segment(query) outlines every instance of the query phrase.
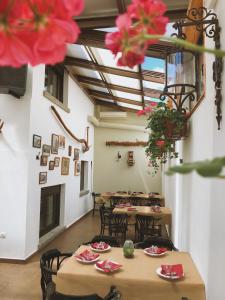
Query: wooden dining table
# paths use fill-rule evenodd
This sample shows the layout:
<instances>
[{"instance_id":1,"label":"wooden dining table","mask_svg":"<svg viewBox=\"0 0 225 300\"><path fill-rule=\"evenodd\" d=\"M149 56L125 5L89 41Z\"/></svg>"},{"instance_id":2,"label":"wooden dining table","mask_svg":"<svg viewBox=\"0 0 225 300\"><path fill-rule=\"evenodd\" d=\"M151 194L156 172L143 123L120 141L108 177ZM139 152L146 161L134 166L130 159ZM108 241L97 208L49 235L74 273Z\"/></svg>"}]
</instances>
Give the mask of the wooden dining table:
<instances>
[{"instance_id":1,"label":"wooden dining table","mask_svg":"<svg viewBox=\"0 0 225 300\"><path fill-rule=\"evenodd\" d=\"M55 279L57 291L69 295L84 295L96 293L103 298L109 292L110 286L115 285L122 295L122 300L180 300L184 299L193 300L205 300L205 291L204 284L196 267L190 255L186 252L168 251L164 256L156 257L147 256L141 249L135 249L133 258L126 258L124 257L122 248L111 248L110 251L100 254L100 260L111 259L122 265L121 269L110 273L105 273L96 269L94 264L86 264L78 262L73 255L66 260L60 268ZM184 272L184 277L176 280L170 280L162 278L155 271L163 264L182 264ZM77 255L86 249L90 249L90 247L81 245L76 252Z\"/></svg>"},{"instance_id":2,"label":"wooden dining table","mask_svg":"<svg viewBox=\"0 0 225 300\"><path fill-rule=\"evenodd\" d=\"M145 206L133 206L131 207L116 207L113 209L113 213L118 214L126 214L130 216L134 216L138 214L139 215L152 216L156 218L160 218L163 223L168 226L168 233L171 238L172 220L172 212L170 208L164 207L160 207L160 212L155 212L153 211L153 207ZM129 210L131 209L136 209L134 210Z\"/></svg>"},{"instance_id":3,"label":"wooden dining table","mask_svg":"<svg viewBox=\"0 0 225 300\"><path fill-rule=\"evenodd\" d=\"M124 193L104 192L99 195L97 200L96 201L100 203L100 202L105 203L109 203L111 198L113 197L114 199L118 198L119 199L127 199L127 201L133 197L138 198L144 202L148 202L151 200L159 200L161 206L165 206L165 200L163 196L162 195L147 193Z\"/></svg>"}]
</instances>

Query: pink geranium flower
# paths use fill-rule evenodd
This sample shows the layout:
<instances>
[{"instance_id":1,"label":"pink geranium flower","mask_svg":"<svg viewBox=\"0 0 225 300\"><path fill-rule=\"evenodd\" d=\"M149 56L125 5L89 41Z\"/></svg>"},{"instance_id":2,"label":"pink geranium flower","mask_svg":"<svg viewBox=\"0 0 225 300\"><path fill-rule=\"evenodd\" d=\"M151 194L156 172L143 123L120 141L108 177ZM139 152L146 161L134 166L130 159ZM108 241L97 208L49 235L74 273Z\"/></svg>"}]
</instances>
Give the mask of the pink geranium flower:
<instances>
[{"instance_id":1,"label":"pink geranium flower","mask_svg":"<svg viewBox=\"0 0 225 300\"><path fill-rule=\"evenodd\" d=\"M159 140L156 142L156 146L161 147L163 147L165 145L165 141L163 140Z\"/></svg>"}]
</instances>

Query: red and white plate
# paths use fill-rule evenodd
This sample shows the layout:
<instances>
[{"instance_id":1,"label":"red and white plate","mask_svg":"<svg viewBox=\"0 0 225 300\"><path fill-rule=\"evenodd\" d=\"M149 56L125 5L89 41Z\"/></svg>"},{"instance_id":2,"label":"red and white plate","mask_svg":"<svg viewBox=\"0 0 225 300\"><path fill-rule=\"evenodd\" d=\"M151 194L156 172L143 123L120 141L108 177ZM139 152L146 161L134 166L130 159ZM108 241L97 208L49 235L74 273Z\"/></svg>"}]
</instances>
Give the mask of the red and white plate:
<instances>
[{"instance_id":1,"label":"red and white plate","mask_svg":"<svg viewBox=\"0 0 225 300\"><path fill-rule=\"evenodd\" d=\"M76 257L75 255L75 259L79 262L86 264L91 264L98 261L99 260L99 256L92 260L85 260L84 258Z\"/></svg>"},{"instance_id":2,"label":"red and white plate","mask_svg":"<svg viewBox=\"0 0 225 300\"><path fill-rule=\"evenodd\" d=\"M100 271L105 273L109 273L114 272L118 270L122 267L122 265L118 263L113 261L109 261L107 262L107 266L105 265L106 261L99 261L99 262L95 264L95 268ZM103 267L100 266L103 265Z\"/></svg>"},{"instance_id":3,"label":"red and white plate","mask_svg":"<svg viewBox=\"0 0 225 300\"><path fill-rule=\"evenodd\" d=\"M100 255L92 252L87 249L81 253L74 255L75 259L79 262L86 264L90 264L95 262L99 260Z\"/></svg>"},{"instance_id":4,"label":"red and white plate","mask_svg":"<svg viewBox=\"0 0 225 300\"><path fill-rule=\"evenodd\" d=\"M90 247L92 251L93 250L95 252L105 252L111 249L111 246L106 243L103 243L108 246L105 248L102 247L101 249L101 243L92 243ZM94 244L99 244L99 248L97 247L93 247Z\"/></svg>"},{"instance_id":5,"label":"red and white plate","mask_svg":"<svg viewBox=\"0 0 225 300\"><path fill-rule=\"evenodd\" d=\"M175 280L183 278L185 274L184 275L184 271L183 274L181 276L175 275L167 275L162 273L162 269L163 268L159 267L156 269L156 273L162 278L170 280Z\"/></svg>"},{"instance_id":6,"label":"red and white plate","mask_svg":"<svg viewBox=\"0 0 225 300\"><path fill-rule=\"evenodd\" d=\"M164 255L168 252L166 251L160 253L156 253L152 250L151 252L151 248L146 248L145 250L144 248L144 253L150 256L155 257L159 257Z\"/></svg>"}]
</instances>

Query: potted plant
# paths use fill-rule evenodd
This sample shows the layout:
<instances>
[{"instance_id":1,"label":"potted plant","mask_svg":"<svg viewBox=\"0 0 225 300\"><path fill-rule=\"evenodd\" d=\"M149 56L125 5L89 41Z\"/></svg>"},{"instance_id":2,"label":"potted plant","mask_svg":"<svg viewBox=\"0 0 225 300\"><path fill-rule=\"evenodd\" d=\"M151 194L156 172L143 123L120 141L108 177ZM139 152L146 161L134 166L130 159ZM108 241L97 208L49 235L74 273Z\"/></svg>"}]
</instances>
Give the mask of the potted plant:
<instances>
[{"instance_id":1,"label":"potted plant","mask_svg":"<svg viewBox=\"0 0 225 300\"><path fill-rule=\"evenodd\" d=\"M155 108L147 107L143 110L138 113L138 115L149 113L148 122L146 128L150 129L149 139L145 150L146 154L149 159L149 166L153 168L156 174L161 164L166 162L168 158L177 158L178 154L175 148L175 140L179 140L182 136L186 135L186 130L187 118L185 113L181 112L170 107L166 103L160 102Z\"/></svg>"}]
</instances>

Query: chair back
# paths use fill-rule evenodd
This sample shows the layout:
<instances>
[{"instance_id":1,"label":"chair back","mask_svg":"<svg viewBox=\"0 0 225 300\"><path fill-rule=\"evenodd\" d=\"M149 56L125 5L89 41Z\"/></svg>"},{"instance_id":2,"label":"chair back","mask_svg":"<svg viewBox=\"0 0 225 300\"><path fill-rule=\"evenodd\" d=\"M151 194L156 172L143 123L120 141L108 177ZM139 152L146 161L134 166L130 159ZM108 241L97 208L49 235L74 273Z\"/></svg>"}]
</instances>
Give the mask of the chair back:
<instances>
[{"instance_id":1,"label":"chair back","mask_svg":"<svg viewBox=\"0 0 225 300\"><path fill-rule=\"evenodd\" d=\"M115 208L116 205L126 203L126 199L124 198L117 197L111 196L110 199L110 206L111 208Z\"/></svg>"},{"instance_id":2,"label":"chair back","mask_svg":"<svg viewBox=\"0 0 225 300\"><path fill-rule=\"evenodd\" d=\"M150 237L148 238L142 242L138 243L135 244L135 248L140 249L144 249L153 246L164 247L171 251L178 251L178 249L174 246L173 241L167 238L159 237Z\"/></svg>"},{"instance_id":3,"label":"chair back","mask_svg":"<svg viewBox=\"0 0 225 300\"><path fill-rule=\"evenodd\" d=\"M73 254L71 253L62 253L58 250L56 249L52 249L48 251L44 253L43 253L40 259L41 279L41 285L43 300L47 299L46 298L46 289L52 282L52 276L57 274L57 272L61 264L66 258L71 256Z\"/></svg>"},{"instance_id":4,"label":"chair back","mask_svg":"<svg viewBox=\"0 0 225 300\"><path fill-rule=\"evenodd\" d=\"M102 241L103 242L104 242L111 246L112 247L120 247L120 245L116 238L111 236L102 235L98 235L94 237L91 241L92 242L88 242L91 244L92 243L98 242L97 243Z\"/></svg>"}]
</instances>

